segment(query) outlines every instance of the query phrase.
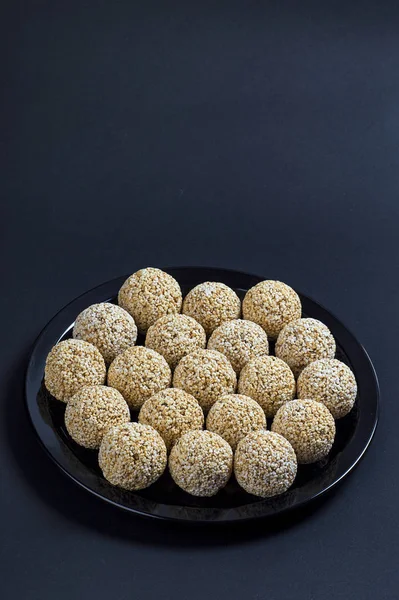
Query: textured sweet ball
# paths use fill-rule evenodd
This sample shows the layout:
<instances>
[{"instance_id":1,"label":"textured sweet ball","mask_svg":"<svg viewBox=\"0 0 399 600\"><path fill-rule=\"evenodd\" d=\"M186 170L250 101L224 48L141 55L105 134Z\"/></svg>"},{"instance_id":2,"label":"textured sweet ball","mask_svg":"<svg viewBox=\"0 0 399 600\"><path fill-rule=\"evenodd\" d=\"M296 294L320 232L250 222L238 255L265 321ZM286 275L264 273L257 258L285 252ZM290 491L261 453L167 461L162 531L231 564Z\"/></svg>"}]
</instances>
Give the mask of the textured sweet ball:
<instances>
[{"instance_id":1,"label":"textured sweet ball","mask_svg":"<svg viewBox=\"0 0 399 600\"><path fill-rule=\"evenodd\" d=\"M287 439L294 449L299 464L314 463L326 457L330 451L334 441L335 435L335 422L330 412L322 403L311 400L293 400L283 405L278 411L273 421L272 427L272 431L281 435Z\"/></svg>"},{"instance_id":2,"label":"textured sweet ball","mask_svg":"<svg viewBox=\"0 0 399 600\"><path fill-rule=\"evenodd\" d=\"M191 290L184 299L182 312L187 315L192 317L200 323L208 336L220 325L226 321L239 318L241 311L241 301L235 292L230 288L224 284L219 282L205 282L198 285Z\"/></svg>"},{"instance_id":3,"label":"textured sweet ball","mask_svg":"<svg viewBox=\"0 0 399 600\"><path fill-rule=\"evenodd\" d=\"M110 303L99 303L90 306L77 316L73 330L73 337L77 339L81 339L91 343L98 348L104 358L105 362L108 364L119 354L131 346L135 345L137 337L137 328L133 318L129 313L120 307Z\"/></svg>"},{"instance_id":4,"label":"textured sweet ball","mask_svg":"<svg viewBox=\"0 0 399 600\"><path fill-rule=\"evenodd\" d=\"M240 319L235 319L221 324L218 328L214 330L208 342L208 348L219 351L226 356L232 365L234 370L239 373L246 363L254 357L268 355L269 351L268 339L266 333L260 326L253 322Z\"/></svg>"},{"instance_id":5,"label":"textured sweet ball","mask_svg":"<svg viewBox=\"0 0 399 600\"><path fill-rule=\"evenodd\" d=\"M280 281L265 280L252 287L246 294L243 301L243 315L245 319L255 322L263 328L270 339L276 339L283 327L288 323L301 317L301 302L298 295L291 287Z\"/></svg>"},{"instance_id":6,"label":"textured sweet ball","mask_svg":"<svg viewBox=\"0 0 399 600\"><path fill-rule=\"evenodd\" d=\"M197 401L193 396L182 390L178 389L166 389L147 399L141 408L139 415L139 422L145 424L149 425L156 429L163 439L166 445L169 450L181 436L191 430L202 430L204 423L204 417L203 412Z\"/></svg>"},{"instance_id":7,"label":"textured sweet ball","mask_svg":"<svg viewBox=\"0 0 399 600\"><path fill-rule=\"evenodd\" d=\"M316 319L308 318L304 318L292 322L285 326L279 335L276 343L275 350L276 356L285 361L290 367L296 378L304 368L313 361L323 358L334 358L336 347L334 338L326 325Z\"/></svg>"},{"instance_id":8,"label":"textured sweet ball","mask_svg":"<svg viewBox=\"0 0 399 600\"><path fill-rule=\"evenodd\" d=\"M78 391L83 387L87 385L101 385L105 382L106 374L106 366L103 357L97 348L84 340L67 339L54 346L47 357L45 366L44 381L46 387L50 394L60 401L67 402Z\"/></svg>"},{"instance_id":9,"label":"textured sweet ball","mask_svg":"<svg viewBox=\"0 0 399 600\"><path fill-rule=\"evenodd\" d=\"M177 314L171 314L160 318L148 329L145 342L146 346L156 351L164 357L173 370L182 357L200 348L205 348L206 344L206 335L202 326L193 318L185 315Z\"/></svg>"},{"instance_id":10,"label":"textured sweet ball","mask_svg":"<svg viewBox=\"0 0 399 600\"><path fill-rule=\"evenodd\" d=\"M247 363L241 372L238 384L238 393L243 394L250 397L254 400L261 406L265 413L266 417L273 417L279 408L286 402L294 399L296 386L294 376L288 365L280 359L273 356L266 356L253 359Z\"/></svg>"},{"instance_id":11,"label":"textured sweet ball","mask_svg":"<svg viewBox=\"0 0 399 600\"><path fill-rule=\"evenodd\" d=\"M212 350L200 349L182 358L175 370L173 378L173 387L182 389L191 394L195 397L204 411L208 411L220 396L226 394L234 393L236 388L236 375L232 367L226 357L219 352Z\"/></svg>"},{"instance_id":12,"label":"textured sweet ball","mask_svg":"<svg viewBox=\"0 0 399 600\"><path fill-rule=\"evenodd\" d=\"M266 420L264 412L257 402L246 396L242 395L231 394L220 397L210 410L207 417L206 424L207 429L221 436L235 450L239 441L249 433L257 430L266 428Z\"/></svg>"},{"instance_id":13,"label":"textured sweet ball","mask_svg":"<svg viewBox=\"0 0 399 600\"><path fill-rule=\"evenodd\" d=\"M128 405L120 393L115 389L100 385L87 386L78 391L69 401L66 407L65 414L65 424L68 432L75 442L84 447L94 449L99 448L103 436L110 427L126 423L130 421L130 413Z\"/></svg>"},{"instance_id":14,"label":"textured sweet ball","mask_svg":"<svg viewBox=\"0 0 399 600\"><path fill-rule=\"evenodd\" d=\"M169 467L172 478L180 488L192 495L204 497L214 495L227 484L232 472L233 458L233 453L230 445L217 434L209 431L190 431L181 437L174 446L171 451L169 459Z\"/></svg>"},{"instance_id":15,"label":"textured sweet ball","mask_svg":"<svg viewBox=\"0 0 399 600\"><path fill-rule=\"evenodd\" d=\"M123 396L131 408L135 410L139 409L145 400L163 389L168 388L171 382L171 371L165 359L159 354L153 350L140 346L135 346L118 355L110 365L108 373L108 385L118 390Z\"/></svg>"},{"instance_id":16,"label":"textured sweet ball","mask_svg":"<svg viewBox=\"0 0 399 600\"><path fill-rule=\"evenodd\" d=\"M99 453L99 465L105 478L113 485L129 490L140 490L146 488L156 481L163 473L167 464L167 450L164 442L156 430L147 425L131 422L108 429L101 442Z\"/></svg>"},{"instance_id":17,"label":"textured sweet ball","mask_svg":"<svg viewBox=\"0 0 399 600\"><path fill-rule=\"evenodd\" d=\"M313 362L306 367L301 373L297 382L298 398L312 399L322 403L327 407L335 419L342 418L350 412L354 404L357 393L357 386L355 376L349 367L337 359L321 359Z\"/></svg>"},{"instance_id":18,"label":"textured sweet ball","mask_svg":"<svg viewBox=\"0 0 399 600\"><path fill-rule=\"evenodd\" d=\"M118 296L118 302L121 307L131 314L135 321L139 330L143 333L160 318L165 315L170 314L175 314L180 312L182 303L182 296L179 284L172 276L161 270L156 268L149 267L140 270L133 274L125 281L120 290Z\"/></svg>"},{"instance_id":19,"label":"textured sweet ball","mask_svg":"<svg viewBox=\"0 0 399 600\"><path fill-rule=\"evenodd\" d=\"M297 459L293 448L289 442L279 434L264 430L259 430L249 434L239 442L235 455L234 464L234 472L238 483L244 490L251 494L262 497L271 497L286 492L295 480L297 469Z\"/></svg>"}]
</instances>

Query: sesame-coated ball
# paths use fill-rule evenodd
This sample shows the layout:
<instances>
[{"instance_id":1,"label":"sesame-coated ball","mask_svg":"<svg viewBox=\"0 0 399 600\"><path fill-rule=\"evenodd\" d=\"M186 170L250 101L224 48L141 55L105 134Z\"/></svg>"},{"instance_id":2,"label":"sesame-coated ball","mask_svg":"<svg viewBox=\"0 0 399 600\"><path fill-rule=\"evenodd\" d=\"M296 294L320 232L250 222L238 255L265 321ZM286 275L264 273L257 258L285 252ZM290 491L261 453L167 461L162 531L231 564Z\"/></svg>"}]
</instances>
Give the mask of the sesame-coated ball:
<instances>
[{"instance_id":1,"label":"sesame-coated ball","mask_svg":"<svg viewBox=\"0 0 399 600\"><path fill-rule=\"evenodd\" d=\"M214 330L208 342L208 348L219 351L226 356L232 365L234 370L239 373L246 363L254 357L268 355L269 351L269 347L267 335L260 326L253 322L240 319L223 322L218 328Z\"/></svg>"},{"instance_id":2,"label":"sesame-coated ball","mask_svg":"<svg viewBox=\"0 0 399 600\"><path fill-rule=\"evenodd\" d=\"M136 346L128 349L116 357L109 367L108 376L108 385L118 390L123 396L131 408L135 410L140 408L145 400L160 391L168 387L171 382L171 371L165 359L159 354L153 350L140 346Z\"/></svg>"},{"instance_id":3,"label":"sesame-coated ball","mask_svg":"<svg viewBox=\"0 0 399 600\"><path fill-rule=\"evenodd\" d=\"M50 352L47 357L45 366L44 381L46 387L50 394L60 401L67 402L78 391L83 387L87 385L101 385L105 382L106 374L106 366L103 357L97 348L91 344L82 340L68 339L58 343Z\"/></svg>"},{"instance_id":4,"label":"sesame-coated ball","mask_svg":"<svg viewBox=\"0 0 399 600\"><path fill-rule=\"evenodd\" d=\"M178 283L172 276L161 270L156 268L149 267L140 270L131 275L124 283L121 288L118 295L118 301L119 305L132 315L140 331L144 332L160 318L165 315L170 314L175 314L180 312L182 303L182 296L180 287Z\"/></svg>"},{"instance_id":5,"label":"sesame-coated ball","mask_svg":"<svg viewBox=\"0 0 399 600\"><path fill-rule=\"evenodd\" d=\"M354 405L357 393L357 386L355 376L349 367L340 361L335 359L320 359L309 364L301 373L297 382L298 398L306 398L321 402L327 407L335 419L341 418L348 414Z\"/></svg>"},{"instance_id":6,"label":"sesame-coated ball","mask_svg":"<svg viewBox=\"0 0 399 600\"><path fill-rule=\"evenodd\" d=\"M266 420L264 412L257 402L248 397L243 395L229 394L220 397L210 410L207 417L206 424L207 429L216 433L229 443L233 450L235 450L238 442L250 432L266 428Z\"/></svg>"},{"instance_id":7,"label":"sesame-coated ball","mask_svg":"<svg viewBox=\"0 0 399 600\"><path fill-rule=\"evenodd\" d=\"M238 392L250 397L258 403L263 409L267 417L273 417L279 408L286 402L292 400L295 396L296 385L294 376L291 370L285 362L273 356L264 356L253 359L247 363L241 372L238 384Z\"/></svg>"},{"instance_id":8,"label":"sesame-coated ball","mask_svg":"<svg viewBox=\"0 0 399 600\"><path fill-rule=\"evenodd\" d=\"M285 492L293 484L297 471L297 460L294 450L289 442L279 434L264 430L258 430L249 434L240 441L235 454L234 465L234 472L238 483L244 490L251 494L262 497L271 497Z\"/></svg>"},{"instance_id":9,"label":"sesame-coated ball","mask_svg":"<svg viewBox=\"0 0 399 600\"><path fill-rule=\"evenodd\" d=\"M113 304L104 302L105 303L94 304L90 306L78 315L75 322L73 330L73 337L77 339L81 339L91 343L97 347L103 356L106 363L109 364L117 355L136 343L137 335L137 328L133 318L129 313L120 307Z\"/></svg>"},{"instance_id":10,"label":"sesame-coated ball","mask_svg":"<svg viewBox=\"0 0 399 600\"><path fill-rule=\"evenodd\" d=\"M255 322L263 328L270 339L276 339L283 327L288 323L301 317L301 302L298 295L291 287L280 281L265 280L252 287L246 294L243 301L243 313L244 319Z\"/></svg>"},{"instance_id":11,"label":"sesame-coated ball","mask_svg":"<svg viewBox=\"0 0 399 600\"><path fill-rule=\"evenodd\" d=\"M291 444L295 451L299 465L316 462L327 456L333 444L335 436L335 422L330 412L322 403L311 400L293 400L283 405L278 411L272 423L272 431L281 435L287 439Z\"/></svg>"},{"instance_id":12,"label":"sesame-coated ball","mask_svg":"<svg viewBox=\"0 0 399 600\"><path fill-rule=\"evenodd\" d=\"M181 437L174 446L171 451L169 459L169 467L172 478L178 486L191 495L205 497L214 495L225 486L231 476L233 463L233 453L230 445L217 434L209 431L190 431Z\"/></svg>"},{"instance_id":13,"label":"sesame-coated ball","mask_svg":"<svg viewBox=\"0 0 399 600\"><path fill-rule=\"evenodd\" d=\"M318 320L311 318L304 318L292 322L285 326L279 335L276 343L275 350L276 356L285 361L290 367L297 378L304 367L316 360L322 358L334 358L336 347L334 338L327 326Z\"/></svg>"},{"instance_id":14,"label":"sesame-coated ball","mask_svg":"<svg viewBox=\"0 0 399 600\"><path fill-rule=\"evenodd\" d=\"M68 432L75 442L87 448L95 449L99 448L103 436L108 428L114 426L125 423L130 421L130 413L128 405L120 393L115 389L106 386L98 385L93 386L87 386L78 391L68 402L65 412L65 424Z\"/></svg>"},{"instance_id":15,"label":"sesame-coated ball","mask_svg":"<svg viewBox=\"0 0 399 600\"><path fill-rule=\"evenodd\" d=\"M181 358L199 348L205 348L206 344L206 335L202 326L193 318L185 315L177 314L169 314L159 319L148 329L145 342L146 346L156 351L164 357L173 370Z\"/></svg>"},{"instance_id":16,"label":"sesame-coated ball","mask_svg":"<svg viewBox=\"0 0 399 600\"><path fill-rule=\"evenodd\" d=\"M232 367L226 357L219 352L212 350L200 349L182 358L175 370L173 378L173 387L182 389L193 395L197 400L204 411L208 411L220 396L224 394L234 393L236 388L236 375Z\"/></svg>"},{"instance_id":17,"label":"sesame-coated ball","mask_svg":"<svg viewBox=\"0 0 399 600\"><path fill-rule=\"evenodd\" d=\"M225 284L218 282L205 282L198 285L191 290L184 299L182 312L187 315L192 317L198 321L203 327L208 336L222 323L226 321L239 318L241 311L241 301L235 292Z\"/></svg>"},{"instance_id":18,"label":"sesame-coated ball","mask_svg":"<svg viewBox=\"0 0 399 600\"><path fill-rule=\"evenodd\" d=\"M99 456L99 465L105 478L113 485L129 490L140 490L146 488L156 481L163 473L167 464L167 451L163 440L156 430L147 425L132 422L113 427L107 430L100 445Z\"/></svg>"},{"instance_id":19,"label":"sesame-coated ball","mask_svg":"<svg viewBox=\"0 0 399 600\"><path fill-rule=\"evenodd\" d=\"M140 423L149 425L156 429L163 439L169 450L173 445L182 435L191 430L202 430L204 423L204 417L203 412L197 401L193 396L182 390L178 389L166 389L147 399L141 408L138 419Z\"/></svg>"}]
</instances>

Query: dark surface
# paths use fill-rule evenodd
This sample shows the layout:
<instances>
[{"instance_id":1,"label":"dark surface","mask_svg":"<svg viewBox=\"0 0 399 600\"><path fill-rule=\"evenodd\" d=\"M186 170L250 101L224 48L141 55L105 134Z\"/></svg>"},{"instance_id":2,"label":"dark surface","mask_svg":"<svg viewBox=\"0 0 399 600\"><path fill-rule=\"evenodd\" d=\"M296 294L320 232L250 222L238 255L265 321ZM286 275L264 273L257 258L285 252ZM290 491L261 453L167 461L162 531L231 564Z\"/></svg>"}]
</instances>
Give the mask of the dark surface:
<instances>
[{"instance_id":1,"label":"dark surface","mask_svg":"<svg viewBox=\"0 0 399 600\"><path fill-rule=\"evenodd\" d=\"M58 401L47 391L43 382L45 361L52 347L61 340L70 338L75 319L82 310L94 303L108 301L117 302L117 294L127 276L122 276L88 291L63 308L46 326L35 343L27 368L25 390L26 404L31 422L41 444L52 460L75 482L87 491L118 508L143 516L196 523L233 524L237 521L247 521L264 517L275 519L287 510L299 509L333 488L355 467L365 452L375 431L378 415L379 392L374 369L364 349L347 329L334 316L308 297L301 296L302 316L315 318L326 324L336 340L336 357L347 364L356 376L358 392L354 407L346 417L337 421L334 444L328 456L313 465L300 465L293 485L287 492L276 497L261 499L246 493L238 484L233 476L224 489L211 498L198 498L188 494L175 485L168 471L155 483L148 488L137 492L128 492L110 485L104 478L98 464L98 452L80 447L69 435L64 424L65 403ZM206 281L219 281L231 287L242 300L247 290L261 281L262 277L231 270L195 267L167 268L167 270L180 284L184 297L194 286ZM137 420L137 413L132 413L133 420ZM140 336L138 344L144 343Z\"/></svg>"},{"instance_id":2,"label":"dark surface","mask_svg":"<svg viewBox=\"0 0 399 600\"><path fill-rule=\"evenodd\" d=\"M397 551L399 530L398 435L399 177L399 8L396 3L343 2L207 3L156 3L114 2L7 0L1 6L2 83L0 96L2 333L1 356L1 596L6 600L69 600L73 598L163 600L216 598L256 600L396 600L398 593ZM349 326L371 355L381 383L382 411L376 437L362 464L326 502L276 524L216 531L183 529L132 518L92 499L61 475L38 446L25 415L22 390L27 354L40 329L62 306L88 288L142 266L180 263L236 268L281 279L320 301Z\"/></svg>"}]
</instances>

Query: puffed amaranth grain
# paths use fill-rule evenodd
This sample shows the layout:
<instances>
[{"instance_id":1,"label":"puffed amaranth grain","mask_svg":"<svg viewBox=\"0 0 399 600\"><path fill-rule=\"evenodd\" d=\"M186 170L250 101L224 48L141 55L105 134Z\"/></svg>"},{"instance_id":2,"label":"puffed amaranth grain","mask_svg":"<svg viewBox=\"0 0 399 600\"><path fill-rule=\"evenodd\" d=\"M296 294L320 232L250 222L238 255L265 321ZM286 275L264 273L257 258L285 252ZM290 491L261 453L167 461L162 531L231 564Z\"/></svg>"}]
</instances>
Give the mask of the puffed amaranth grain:
<instances>
[{"instance_id":1,"label":"puffed amaranth grain","mask_svg":"<svg viewBox=\"0 0 399 600\"><path fill-rule=\"evenodd\" d=\"M77 392L69 401L66 407L64 418L66 427L68 432L76 443L86 448L95 449L99 448L103 436L109 427L119 425L130 421L130 413L128 405L122 396L116 389L101 385L86 386Z\"/></svg>"},{"instance_id":2,"label":"puffed amaranth grain","mask_svg":"<svg viewBox=\"0 0 399 600\"><path fill-rule=\"evenodd\" d=\"M66 402L78 391L83 387L87 385L101 385L105 382L106 374L106 366L103 357L97 348L93 345L83 340L67 339L54 346L48 355L46 360L44 378L45 385L48 391L57 399Z\"/></svg>"},{"instance_id":3,"label":"puffed amaranth grain","mask_svg":"<svg viewBox=\"0 0 399 600\"><path fill-rule=\"evenodd\" d=\"M263 329L254 322L241 319L234 319L223 323L214 330L208 342L208 348L219 351L227 357L237 374L238 374L248 361L258 356L265 356L269 354L269 345L267 335Z\"/></svg>"},{"instance_id":4,"label":"puffed amaranth grain","mask_svg":"<svg viewBox=\"0 0 399 600\"><path fill-rule=\"evenodd\" d=\"M198 321L202 325L208 337L219 325L226 321L239 318L241 313L241 301L235 292L225 284L218 282L211 282L207 281L198 285L191 290L184 299L182 312Z\"/></svg>"},{"instance_id":5,"label":"puffed amaranth grain","mask_svg":"<svg viewBox=\"0 0 399 600\"><path fill-rule=\"evenodd\" d=\"M220 397L210 410L207 417L206 424L207 429L216 433L229 443L234 452L239 441L249 433L257 430L266 428L266 419L263 411L259 404L252 399L246 396L237 394L228 394Z\"/></svg>"},{"instance_id":6,"label":"puffed amaranth grain","mask_svg":"<svg viewBox=\"0 0 399 600\"><path fill-rule=\"evenodd\" d=\"M243 301L243 315L245 319L255 322L263 328L270 339L276 339L283 327L288 323L301 317L302 308L300 299L296 292L289 286L283 282L271 280L265 280L252 287L246 294Z\"/></svg>"},{"instance_id":7,"label":"puffed amaranth grain","mask_svg":"<svg viewBox=\"0 0 399 600\"><path fill-rule=\"evenodd\" d=\"M202 326L194 319L186 315L178 314L171 314L160 318L148 329L145 342L146 346L156 351L164 357L173 370L182 357L200 348L206 348L206 335Z\"/></svg>"},{"instance_id":8,"label":"puffed amaranth grain","mask_svg":"<svg viewBox=\"0 0 399 600\"><path fill-rule=\"evenodd\" d=\"M237 380L236 375L231 365L225 356L219 352L212 350L200 349L182 358L175 370L173 378L173 387L182 389L191 394L196 398L203 410L207 412L221 395L235 392Z\"/></svg>"},{"instance_id":9,"label":"puffed amaranth grain","mask_svg":"<svg viewBox=\"0 0 399 600\"><path fill-rule=\"evenodd\" d=\"M249 434L240 441L235 454L234 465L234 471L237 481L242 488L249 493L261 497L272 497L283 493L291 487L295 479L297 471L297 460L294 450L289 442L279 434L264 430L259 430Z\"/></svg>"},{"instance_id":10,"label":"puffed amaranth grain","mask_svg":"<svg viewBox=\"0 0 399 600\"><path fill-rule=\"evenodd\" d=\"M292 322L285 326L279 335L276 343L275 350L276 356L285 361L290 367L297 378L300 373L307 365L316 360L323 358L334 358L336 347L335 340L327 326L320 321L312 318L303 318Z\"/></svg>"},{"instance_id":11,"label":"puffed amaranth grain","mask_svg":"<svg viewBox=\"0 0 399 600\"><path fill-rule=\"evenodd\" d=\"M357 386L355 376L349 367L342 362L336 359L321 359L313 362L306 367L301 373L297 382L298 398L305 398L315 400L324 404L329 410L335 419L341 418L347 415L351 410L354 404L357 393Z\"/></svg>"},{"instance_id":12,"label":"puffed amaranth grain","mask_svg":"<svg viewBox=\"0 0 399 600\"><path fill-rule=\"evenodd\" d=\"M137 338L137 328L134 319L129 313L119 306L105 302L92 305L80 313L76 319L73 330L73 337L77 339L81 339L91 343L98 348L107 364L110 364L115 357L128 348L135 345Z\"/></svg>"},{"instance_id":13,"label":"puffed amaranth grain","mask_svg":"<svg viewBox=\"0 0 399 600\"><path fill-rule=\"evenodd\" d=\"M313 400L302 399L288 402L279 409L272 423L272 431L281 435L287 439L291 444L295 451L297 458L299 464L307 464L316 462L326 457L332 448L335 436L335 422L329 410L321 403Z\"/></svg>"},{"instance_id":14,"label":"puffed amaranth grain","mask_svg":"<svg viewBox=\"0 0 399 600\"><path fill-rule=\"evenodd\" d=\"M209 431L190 431L181 437L174 446L171 451L169 459L169 467L172 478L180 488L192 495L202 497L208 497L214 495L227 484L232 472L233 460L233 453L229 444L217 434Z\"/></svg>"},{"instance_id":15,"label":"puffed amaranth grain","mask_svg":"<svg viewBox=\"0 0 399 600\"><path fill-rule=\"evenodd\" d=\"M138 422L149 425L156 429L163 439L168 450L184 434L191 430L202 430L204 423L204 415L202 410L196 399L191 394L179 389L166 389L147 399L144 403L140 410Z\"/></svg>"},{"instance_id":16,"label":"puffed amaranth grain","mask_svg":"<svg viewBox=\"0 0 399 600\"><path fill-rule=\"evenodd\" d=\"M157 268L148 267L140 270L131 275L124 283L121 288L118 295L118 301L119 305L132 315L140 332L144 333L161 317L168 314L175 314L180 312L182 304L182 296L180 287L178 283L171 275Z\"/></svg>"},{"instance_id":17,"label":"puffed amaranth grain","mask_svg":"<svg viewBox=\"0 0 399 600\"><path fill-rule=\"evenodd\" d=\"M147 425L133 422L112 427L106 431L101 443L98 458L100 467L105 478L113 485L132 491L146 488L155 482L163 473L167 464L167 450L164 442L156 430Z\"/></svg>"},{"instance_id":18,"label":"puffed amaranth grain","mask_svg":"<svg viewBox=\"0 0 399 600\"><path fill-rule=\"evenodd\" d=\"M247 363L241 372L238 384L238 392L252 398L262 407L267 417L273 417L279 408L286 402L294 399L296 386L294 376L288 365L280 359L273 356L264 356L253 359Z\"/></svg>"},{"instance_id":19,"label":"puffed amaranth grain","mask_svg":"<svg viewBox=\"0 0 399 600\"><path fill-rule=\"evenodd\" d=\"M159 354L153 350L140 346L134 346L119 354L110 365L108 373L108 385L118 390L123 396L129 405L134 410L139 409L147 398L170 386L172 376L170 368L165 359Z\"/></svg>"}]
</instances>

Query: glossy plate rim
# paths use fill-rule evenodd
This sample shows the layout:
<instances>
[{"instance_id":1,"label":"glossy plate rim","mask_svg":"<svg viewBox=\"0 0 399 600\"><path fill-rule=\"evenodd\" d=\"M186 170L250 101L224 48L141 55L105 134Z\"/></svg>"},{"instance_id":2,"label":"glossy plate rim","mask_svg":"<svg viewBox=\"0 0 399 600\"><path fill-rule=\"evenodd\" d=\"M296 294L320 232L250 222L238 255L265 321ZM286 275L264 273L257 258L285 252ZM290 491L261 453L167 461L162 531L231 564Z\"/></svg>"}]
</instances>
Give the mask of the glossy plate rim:
<instances>
[{"instance_id":1,"label":"glossy plate rim","mask_svg":"<svg viewBox=\"0 0 399 600\"><path fill-rule=\"evenodd\" d=\"M80 295L57 312L40 333L34 344L26 370L25 383L25 403L30 421L42 448L60 470L79 486L98 498L122 510L145 517L183 522L204 523L222 523L241 522L278 515L303 506L325 494L338 484L356 467L370 445L377 426L379 414L379 385L374 367L365 349L351 332L332 313L317 302L297 291L304 304L312 307L310 316L319 318L329 326L347 354L360 384L368 391L369 406L360 407L358 421L353 437L337 457L338 463L336 471L330 481L315 491L302 490L297 499L282 505L269 499L262 500L249 496L253 501L241 507L205 507L180 506L141 499L137 506L131 506L107 496L104 490L99 490L95 480L100 478L88 473L88 467L69 456L72 452L50 425L45 423L39 409L37 399L43 375L45 357L52 346L60 340L70 328L77 314L92 303L106 301L114 298L119 288L129 275L125 275L101 284ZM178 280L184 278L183 285L194 285L201 280L230 281L226 285L244 290L265 279L265 277L229 269L196 266L192 267L168 267L163 269ZM113 487L105 481L105 489ZM234 285L244 280L246 285ZM355 371L362 369L361 376Z\"/></svg>"}]
</instances>

